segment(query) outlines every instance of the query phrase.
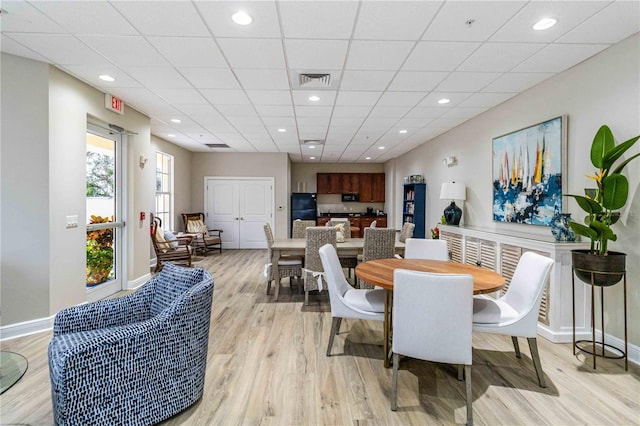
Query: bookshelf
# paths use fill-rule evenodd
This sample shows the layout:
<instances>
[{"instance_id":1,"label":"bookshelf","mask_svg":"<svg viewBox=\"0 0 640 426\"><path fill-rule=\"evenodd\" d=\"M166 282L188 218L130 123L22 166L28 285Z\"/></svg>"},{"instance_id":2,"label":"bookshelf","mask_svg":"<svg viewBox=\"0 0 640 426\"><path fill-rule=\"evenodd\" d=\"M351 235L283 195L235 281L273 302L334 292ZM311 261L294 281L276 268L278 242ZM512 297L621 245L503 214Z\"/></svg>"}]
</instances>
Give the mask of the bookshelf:
<instances>
[{"instance_id":1,"label":"bookshelf","mask_svg":"<svg viewBox=\"0 0 640 426\"><path fill-rule=\"evenodd\" d=\"M413 233L414 238L425 238L425 230L426 192L426 183L409 183L404 184L403 193L403 223L409 222L415 224L414 235Z\"/></svg>"}]
</instances>

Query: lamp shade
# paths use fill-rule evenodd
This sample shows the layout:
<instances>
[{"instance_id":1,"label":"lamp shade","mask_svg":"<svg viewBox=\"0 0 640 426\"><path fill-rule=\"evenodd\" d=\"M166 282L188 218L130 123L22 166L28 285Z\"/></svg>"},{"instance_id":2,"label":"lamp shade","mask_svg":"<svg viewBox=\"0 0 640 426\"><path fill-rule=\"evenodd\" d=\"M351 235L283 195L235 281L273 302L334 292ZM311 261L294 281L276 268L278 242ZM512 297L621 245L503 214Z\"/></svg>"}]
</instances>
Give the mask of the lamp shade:
<instances>
[{"instance_id":1,"label":"lamp shade","mask_svg":"<svg viewBox=\"0 0 640 426\"><path fill-rule=\"evenodd\" d=\"M454 183L443 183L441 187L440 199L451 200L466 200L466 188L464 184L457 183L453 182Z\"/></svg>"}]
</instances>

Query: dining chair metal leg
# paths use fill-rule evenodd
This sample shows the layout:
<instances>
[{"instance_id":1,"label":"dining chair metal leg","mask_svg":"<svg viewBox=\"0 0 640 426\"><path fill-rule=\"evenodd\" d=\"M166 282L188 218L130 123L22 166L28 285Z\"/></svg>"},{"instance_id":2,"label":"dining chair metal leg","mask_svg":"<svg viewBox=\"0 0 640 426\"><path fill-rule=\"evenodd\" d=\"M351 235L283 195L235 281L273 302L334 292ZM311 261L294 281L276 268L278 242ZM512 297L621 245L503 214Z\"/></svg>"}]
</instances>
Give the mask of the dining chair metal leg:
<instances>
[{"instance_id":1,"label":"dining chair metal leg","mask_svg":"<svg viewBox=\"0 0 640 426\"><path fill-rule=\"evenodd\" d=\"M519 343L517 339L517 336L511 336L515 352L517 358L521 358L520 348L519 347Z\"/></svg>"},{"instance_id":2,"label":"dining chair metal leg","mask_svg":"<svg viewBox=\"0 0 640 426\"><path fill-rule=\"evenodd\" d=\"M472 392L471 369L472 365L465 365L464 368L465 379L466 389L466 400L467 420L466 425L473 426L472 396Z\"/></svg>"},{"instance_id":3,"label":"dining chair metal leg","mask_svg":"<svg viewBox=\"0 0 640 426\"><path fill-rule=\"evenodd\" d=\"M305 306L309 305L309 291L305 291L304 304Z\"/></svg>"},{"instance_id":4,"label":"dining chair metal leg","mask_svg":"<svg viewBox=\"0 0 640 426\"><path fill-rule=\"evenodd\" d=\"M342 318L338 317L333 317L329 340L328 345L326 356L330 356L331 351L335 335L338 334Z\"/></svg>"},{"instance_id":5,"label":"dining chair metal leg","mask_svg":"<svg viewBox=\"0 0 640 426\"><path fill-rule=\"evenodd\" d=\"M393 353L393 365L392 378L391 401L391 410L396 412L397 408L397 386L398 378L399 358L399 354Z\"/></svg>"},{"instance_id":6,"label":"dining chair metal leg","mask_svg":"<svg viewBox=\"0 0 640 426\"><path fill-rule=\"evenodd\" d=\"M536 372L539 382L540 387L546 388L546 385L542 368L539 355L536 337L532 338L527 338L532 358Z\"/></svg>"},{"instance_id":7,"label":"dining chair metal leg","mask_svg":"<svg viewBox=\"0 0 640 426\"><path fill-rule=\"evenodd\" d=\"M458 381L460 381L464 380L464 365L462 364L458 364L457 368L458 374Z\"/></svg>"}]
</instances>

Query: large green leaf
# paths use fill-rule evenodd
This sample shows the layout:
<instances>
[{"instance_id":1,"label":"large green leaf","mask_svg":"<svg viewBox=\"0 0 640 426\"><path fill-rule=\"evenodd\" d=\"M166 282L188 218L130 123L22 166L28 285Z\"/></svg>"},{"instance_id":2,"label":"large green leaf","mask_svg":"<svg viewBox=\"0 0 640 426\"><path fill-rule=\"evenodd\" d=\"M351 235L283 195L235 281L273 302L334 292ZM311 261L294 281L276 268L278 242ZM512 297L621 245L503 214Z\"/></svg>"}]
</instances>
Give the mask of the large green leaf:
<instances>
[{"instance_id":1,"label":"large green leaf","mask_svg":"<svg viewBox=\"0 0 640 426\"><path fill-rule=\"evenodd\" d=\"M605 152L601 169L605 169L610 170L614 162L624 154L627 150L633 146L640 137L639 135L612 148Z\"/></svg>"},{"instance_id":2,"label":"large green leaf","mask_svg":"<svg viewBox=\"0 0 640 426\"><path fill-rule=\"evenodd\" d=\"M611 150L615 147L615 141L611 130L608 126L604 125L599 129L594 138L591 148L591 161L594 166L599 169L603 169L603 160L607 152Z\"/></svg>"},{"instance_id":3,"label":"large green leaf","mask_svg":"<svg viewBox=\"0 0 640 426\"><path fill-rule=\"evenodd\" d=\"M590 214L596 214L602 212L602 206L590 198L578 195L568 195L569 197L573 197L581 208L585 211Z\"/></svg>"},{"instance_id":4,"label":"large green leaf","mask_svg":"<svg viewBox=\"0 0 640 426\"><path fill-rule=\"evenodd\" d=\"M617 237L610 227L601 222L597 221L592 221L590 225L591 228L596 230L599 236L603 237L609 240L616 241Z\"/></svg>"},{"instance_id":5,"label":"large green leaf","mask_svg":"<svg viewBox=\"0 0 640 426\"><path fill-rule=\"evenodd\" d=\"M602 182L602 191L603 195L602 199L602 203L605 208L611 210L621 209L626 203L628 195L628 180L624 175L618 174L613 174L604 178Z\"/></svg>"},{"instance_id":6,"label":"large green leaf","mask_svg":"<svg viewBox=\"0 0 640 426\"><path fill-rule=\"evenodd\" d=\"M640 156L640 153L638 153L625 160L616 167L611 173L621 173L622 169L632 160Z\"/></svg>"},{"instance_id":7,"label":"large green leaf","mask_svg":"<svg viewBox=\"0 0 640 426\"><path fill-rule=\"evenodd\" d=\"M593 229L576 222L570 221L568 224L573 231L577 234L581 235L593 240L598 239L598 233Z\"/></svg>"}]
</instances>

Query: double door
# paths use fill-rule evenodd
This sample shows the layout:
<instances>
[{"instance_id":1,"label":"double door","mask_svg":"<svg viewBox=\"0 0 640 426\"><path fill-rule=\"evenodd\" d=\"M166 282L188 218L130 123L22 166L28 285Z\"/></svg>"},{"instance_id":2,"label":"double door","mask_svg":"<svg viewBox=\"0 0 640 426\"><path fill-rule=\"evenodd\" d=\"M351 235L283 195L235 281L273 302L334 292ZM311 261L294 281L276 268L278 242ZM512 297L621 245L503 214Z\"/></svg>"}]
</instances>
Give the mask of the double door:
<instances>
[{"instance_id":1,"label":"double door","mask_svg":"<svg viewBox=\"0 0 640 426\"><path fill-rule=\"evenodd\" d=\"M273 227L273 208L274 204L273 187L273 178L217 178L212 177L206 178L205 191L206 222L209 229L222 229L222 247L226 249L258 249L267 247L263 228L265 223L270 223Z\"/></svg>"}]
</instances>

